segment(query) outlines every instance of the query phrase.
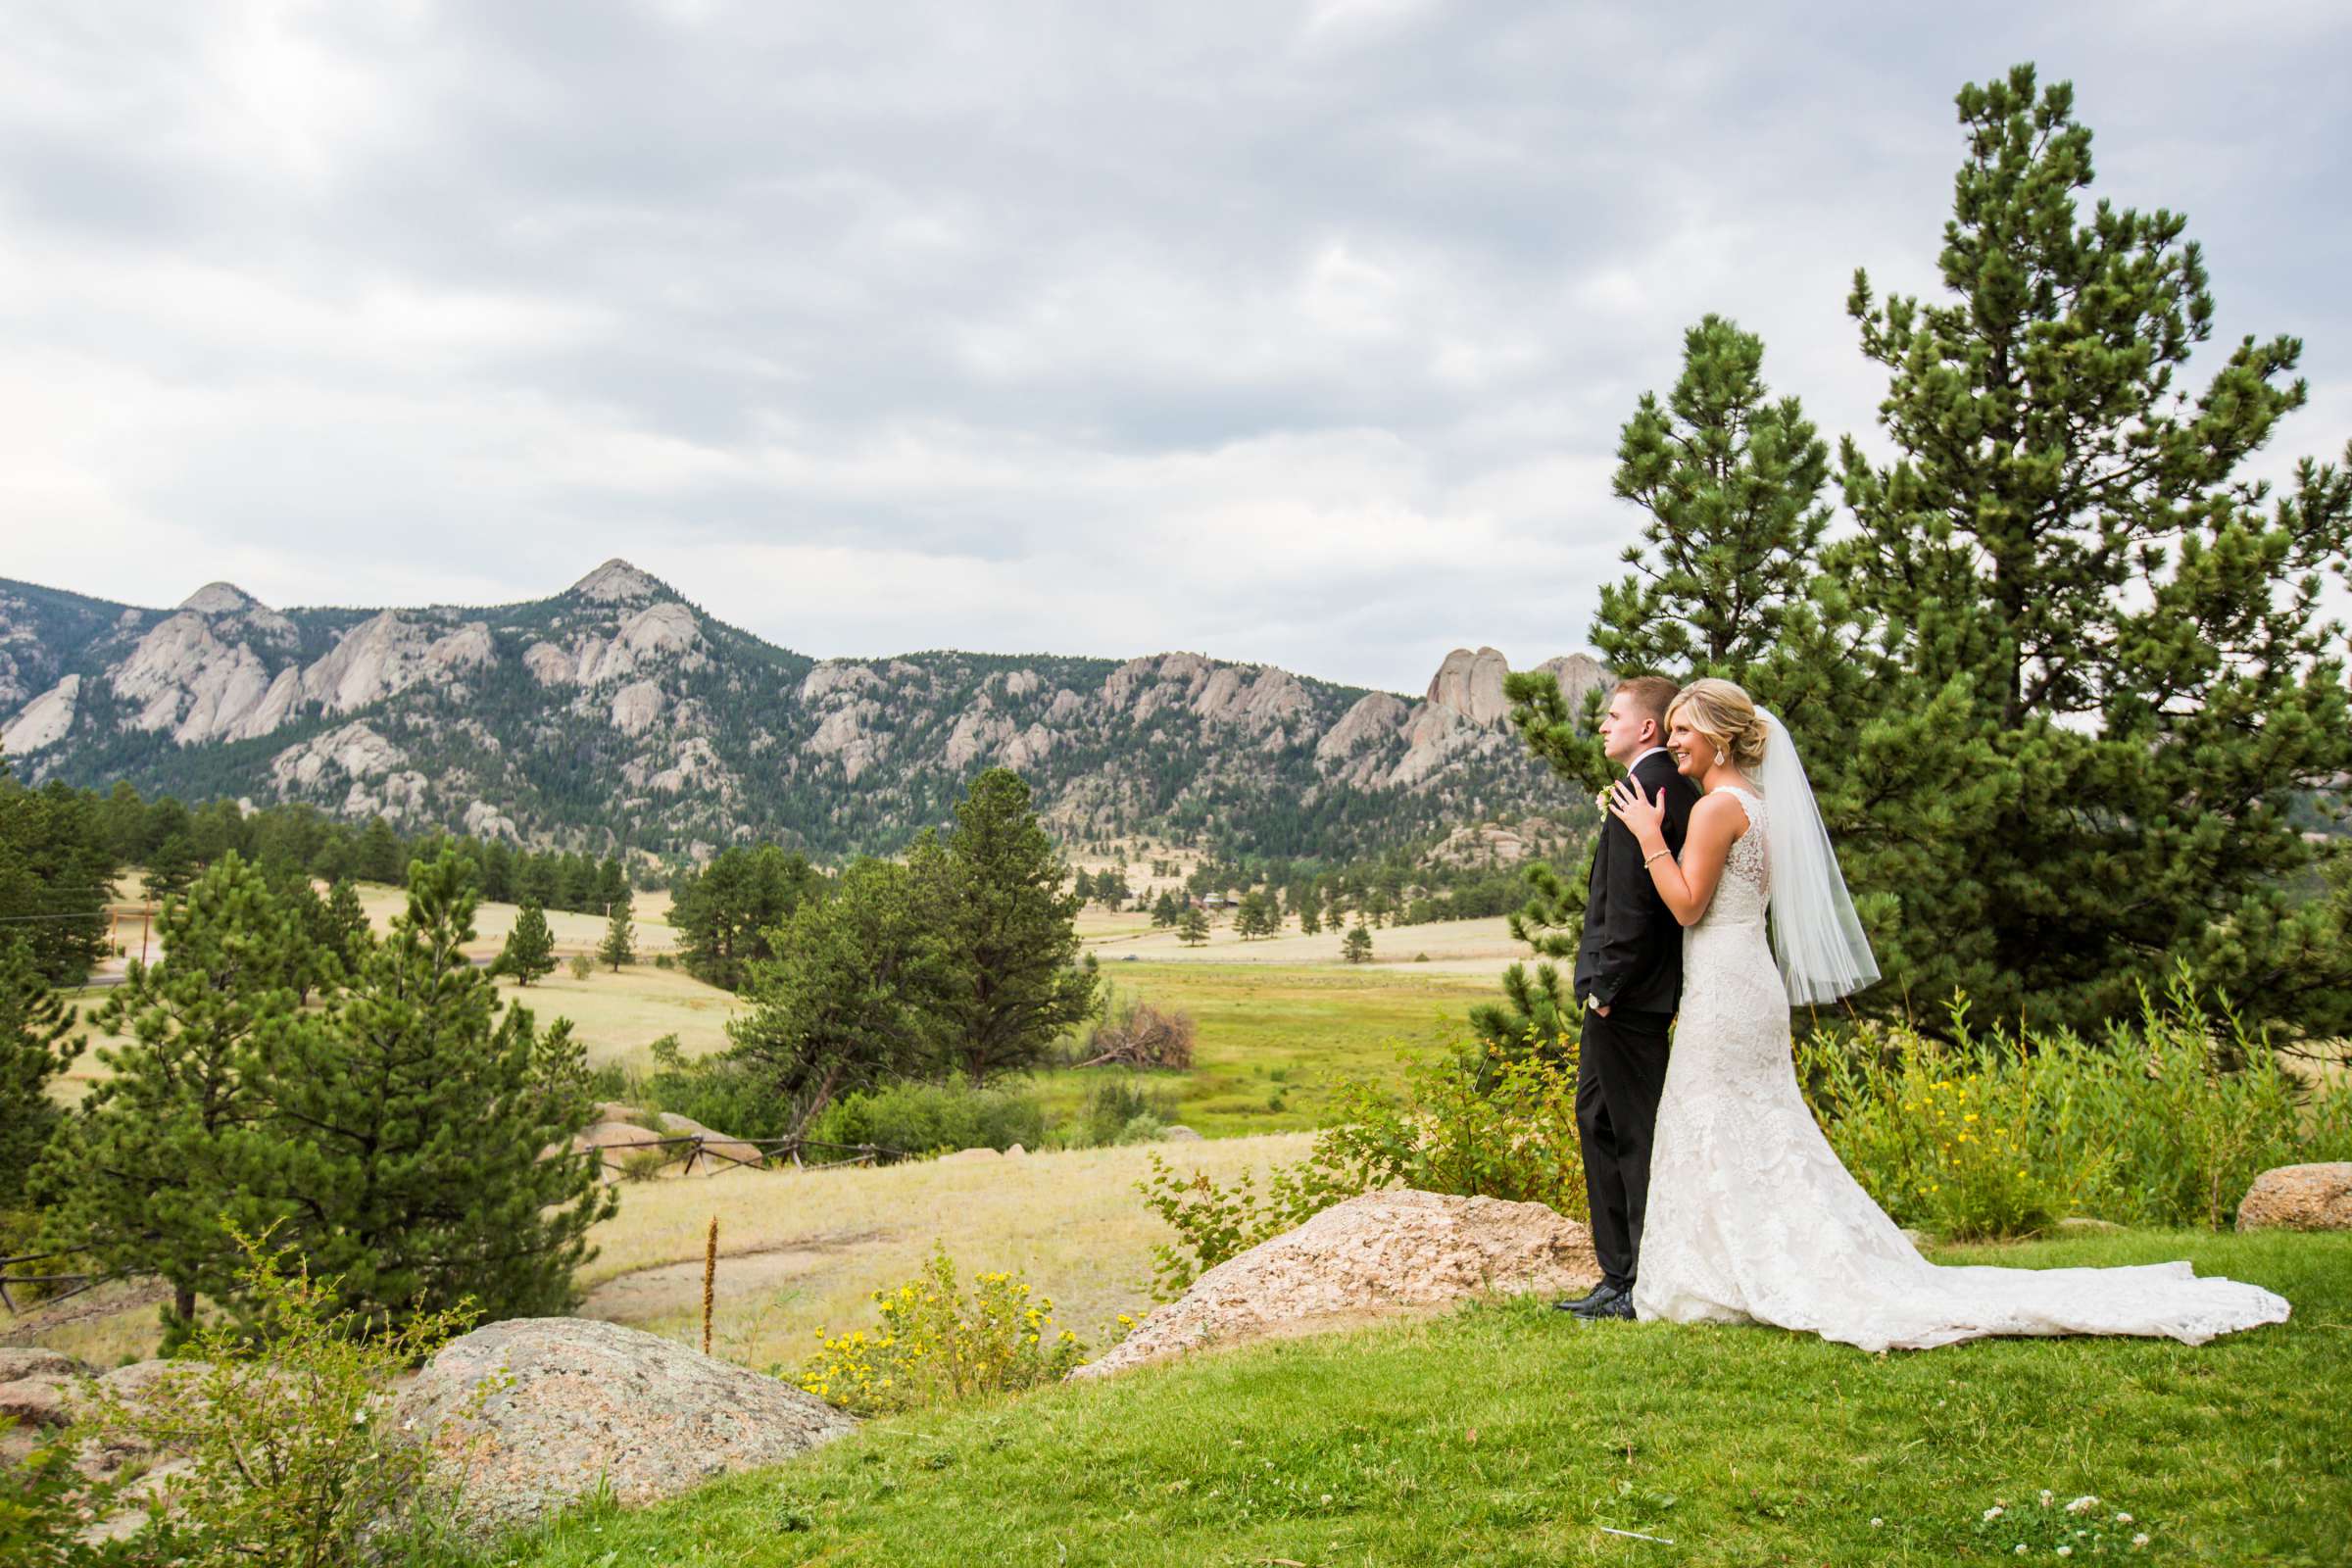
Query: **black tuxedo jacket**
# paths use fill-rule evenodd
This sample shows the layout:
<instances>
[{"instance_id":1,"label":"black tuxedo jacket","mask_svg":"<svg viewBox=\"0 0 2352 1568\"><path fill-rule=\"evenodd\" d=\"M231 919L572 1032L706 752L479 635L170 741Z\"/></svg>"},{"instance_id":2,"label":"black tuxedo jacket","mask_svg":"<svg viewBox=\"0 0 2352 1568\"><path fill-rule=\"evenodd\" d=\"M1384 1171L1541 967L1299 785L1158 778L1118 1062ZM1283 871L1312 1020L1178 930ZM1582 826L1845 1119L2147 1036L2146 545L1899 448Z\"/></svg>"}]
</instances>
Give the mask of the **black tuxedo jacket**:
<instances>
[{"instance_id":1,"label":"black tuxedo jacket","mask_svg":"<svg viewBox=\"0 0 2352 1568\"><path fill-rule=\"evenodd\" d=\"M1613 1011L1670 1014L1677 1009L1682 981L1683 931L1642 863L1642 852L1631 829L1612 814L1605 816L1592 857L1583 939L1573 979L1579 1004L1591 998ZM1678 771L1670 755L1659 750L1639 760L1633 775L1649 798L1664 800L1664 834L1667 847L1679 857L1699 791Z\"/></svg>"}]
</instances>

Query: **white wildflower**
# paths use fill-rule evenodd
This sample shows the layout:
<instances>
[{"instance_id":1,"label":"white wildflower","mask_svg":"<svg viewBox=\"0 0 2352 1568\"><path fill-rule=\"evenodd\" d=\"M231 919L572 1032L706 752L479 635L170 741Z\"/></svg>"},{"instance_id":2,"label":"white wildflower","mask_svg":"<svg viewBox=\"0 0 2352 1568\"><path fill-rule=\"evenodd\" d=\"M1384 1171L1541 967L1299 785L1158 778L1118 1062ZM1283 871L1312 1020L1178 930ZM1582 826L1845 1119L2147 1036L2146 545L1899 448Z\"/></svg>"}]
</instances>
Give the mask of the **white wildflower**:
<instances>
[{"instance_id":1,"label":"white wildflower","mask_svg":"<svg viewBox=\"0 0 2352 1568\"><path fill-rule=\"evenodd\" d=\"M2054 1492L2044 1489L2039 1493L2038 1497L2039 1504L2044 1507L2050 1506L2054 1499Z\"/></svg>"},{"instance_id":2,"label":"white wildflower","mask_svg":"<svg viewBox=\"0 0 2352 1568\"><path fill-rule=\"evenodd\" d=\"M2095 1495L2084 1494L2076 1498L2066 1505L2066 1512L2078 1515L2088 1512L2098 1506L2099 1500Z\"/></svg>"},{"instance_id":3,"label":"white wildflower","mask_svg":"<svg viewBox=\"0 0 2352 1568\"><path fill-rule=\"evenodd\" d=\"M2145 1532L2135 1534L2132 1539L2131 1545L2134 1548L2143 1547L2150 1544L2152 1538Z\"/></svg>"},{"instance_id":4,"label":"white wildflower","mask_svg":"<svg viewBox=\"0 0 2352 1568\"><path fill-rule=\"evenodd\" d=\"M2132 1516L2128 1512L2118 1512L2114 1517L2116 1524L2130 1524L2133 1522Z\"/></svg>"},{"instance_id":5,"label":"white wildflower","mask_svg":"<svg viewBox=\"0 0 2352 1568\"><path fill-rule=\"evenodd\" d=\"M2002 1506L1997 1503L1984 1511L1982 1518L1984 1522L1990 1522L2002 1516L2005 1510Z\"/></svg>"},{"instance_id":6,"label":"white wildflower","mask_svg":"<svg viewBox=\"0 0 2352 1568\"><path fill-rule=\"evenodd\" d=\"M1870 1527L1874 1529L1881 1528L1884 1523L1883 1518L1874 1516L1869 1522Z\"/></svg>"},{"instance_id":7,"label":"white wildflower","mask_svg":"<svg viewBox=\"0 0 2352 1568\"><path fill-rule=\"evenodd\" d=\"M2055 1548L2055 1554L2059 1556L2072 1556L2074 1549L2071 1544L2062 1544Z\"/></svg>"},{"instance_id":8,"label":"white wildflower","mask_svg":"<svg viewBox=\"0 0 2352 1568\"><path fill-rule=\"evenodd\" d=\"M2013 1548L2016 1555L2025 1555L2029 1551L2026 1544L2020 1543Z\"/></svg>"}]
</instances>

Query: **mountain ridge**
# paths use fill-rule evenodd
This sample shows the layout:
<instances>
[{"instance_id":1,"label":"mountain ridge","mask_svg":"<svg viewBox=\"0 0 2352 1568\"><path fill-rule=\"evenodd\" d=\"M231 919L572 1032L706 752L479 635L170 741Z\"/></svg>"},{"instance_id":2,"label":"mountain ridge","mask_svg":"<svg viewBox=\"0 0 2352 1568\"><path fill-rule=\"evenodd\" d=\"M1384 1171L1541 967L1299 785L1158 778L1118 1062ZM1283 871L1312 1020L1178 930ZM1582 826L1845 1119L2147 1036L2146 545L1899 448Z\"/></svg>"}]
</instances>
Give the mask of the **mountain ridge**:
<instances>
[{"instance_id":1,"label":"mountain ridge","mask_svg":"<svg viewBox=\"0 0 2352 1568\"><path fill-rule=\"evenodd\" d=\"M702 857L730 842L770 837L823 857L886 850L943 818L972 771L1000 762L1030 777L1047 816L1066 835L1202 837L1234 852L1344 858L1486 821L1556 814L1580 798L1528 759L1505 725L1504 657L1493 648L1452 650L1420 699L1181 650L1129 659L939 651L817 661L716 619L662 579L616 557L548 598L492 606L270 608L233 582L209 582L168 611L0 578L0 747L23 775L104 787L121 777L148 792L309 802L344 818L376 815L544 846ZM1608 673L1588 654L1545 661L1574 705Z\"/></svg>"}]
</instances>

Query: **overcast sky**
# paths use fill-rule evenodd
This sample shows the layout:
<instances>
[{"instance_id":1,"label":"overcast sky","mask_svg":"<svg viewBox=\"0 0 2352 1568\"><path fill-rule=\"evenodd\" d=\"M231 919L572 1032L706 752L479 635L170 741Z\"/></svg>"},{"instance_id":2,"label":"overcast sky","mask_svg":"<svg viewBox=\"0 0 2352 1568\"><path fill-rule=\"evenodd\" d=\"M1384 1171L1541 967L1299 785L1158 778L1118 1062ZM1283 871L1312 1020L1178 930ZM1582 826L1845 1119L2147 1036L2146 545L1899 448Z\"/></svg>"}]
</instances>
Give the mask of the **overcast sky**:
<instances>
[{"instance_id":1,"label":"overcast sky","mask_svg":"<svg viewBox=\"0 0 2352 1568\"><path fill-rule=\"evenodd\" d=\"M818 657L948 647L1120 656L1184 647L1359 684L1417 691L1449 646L1494 643L1522 665L1577 646L1638 516L1607 492L1616 431L1640 392L1672 380L1684 325L1716 310L1764 334L1775 390L1799 392L1827 432L1869 431L1883 380L1860 357L1842 304L1857 264L1882 289L1928 289L1960 146L1951 95L2027 58L2075 84L2108 197L2186 211L2214 274L2221 345L2245 332L2300 334L2314 400L2271 457L2338 456L2352 430L2352 10L2333 0L2015 5L1760 4L1593 6L1381 0L734 5L714 0L266 4L59 0L12 10L0 79L0 573L151 605L226 577L273 604L492 603L544 596L617 554L732 622Z\"/></svg>"}]
</instances>

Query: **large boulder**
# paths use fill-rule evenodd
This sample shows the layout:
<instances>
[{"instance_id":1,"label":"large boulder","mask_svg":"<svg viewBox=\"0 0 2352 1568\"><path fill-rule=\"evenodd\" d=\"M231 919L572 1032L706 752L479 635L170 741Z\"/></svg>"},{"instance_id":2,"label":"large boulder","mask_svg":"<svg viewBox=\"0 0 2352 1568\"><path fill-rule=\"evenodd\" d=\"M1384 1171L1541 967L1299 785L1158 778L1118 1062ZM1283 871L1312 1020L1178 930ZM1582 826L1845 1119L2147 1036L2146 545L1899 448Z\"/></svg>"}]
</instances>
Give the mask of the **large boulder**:
<instances>
[{"instance_id":1,"label":"large boulder","mask_svg":"<svg viewBox=\"0 0 2352 1568\"><path fill-rule=\"evenodd\" d=\"M2237 1209L2237 1228L2242 1231L2269 1228L2282 1228L2307 1231L2352 1230L2352 1162L2327 1162L2283 1166L2265 1171L2255 1179Z\"/></svg>"},{"instance_id":2,"label":"large boulder","mask_svg":"<svg viewBox=\"0 0 2352 1568\"><path fill-rule=\"evenodd\" d=\"M595 1152L599 1159L599 1175L606 1183L621 1180L629 1161L640 1158L682 1158L689 1146L682 1143L664 1147L661 1141L671 1135L624 1121L602 1121L592 1124L573 1137L569 1147L573 1152Z\"/></svg>"},{"instance_id":3,"label":"large boulder","mask_svg":"<svg viewBox=\"0 0 2352 1568\"><path fill-rule=\"evenodd\" d=\"M1401 1190L1367 1193L1325 1210L1299 1226L1207 1270L1181 1298L1151 1312L1122 1343L1072 1376L1099 1377L1194 1349L1439 1309L1480 1294L1582 1293L1600 1279L1587 1228L1542 1204Z\"/></svg>"},{"instance_id":4,"label":"large boulder","mask_svg":"<svg viewBox=\"0 0 2352 1568\"><path fill-rule=\"evenodd\" d=\"M461 1523L475 1534L489 1535L563 1509L609 1485L616 1501L632 1507L681 1494L726 1472L774 1463L854 1430L852 1418L778 1379L745 1370L647 1333L581 1318L513 1319L480 1329L448 1344L400 1395L391 1418L431 1445L435 1475L460 1485Z\"/></svg>"}]
</instances>

